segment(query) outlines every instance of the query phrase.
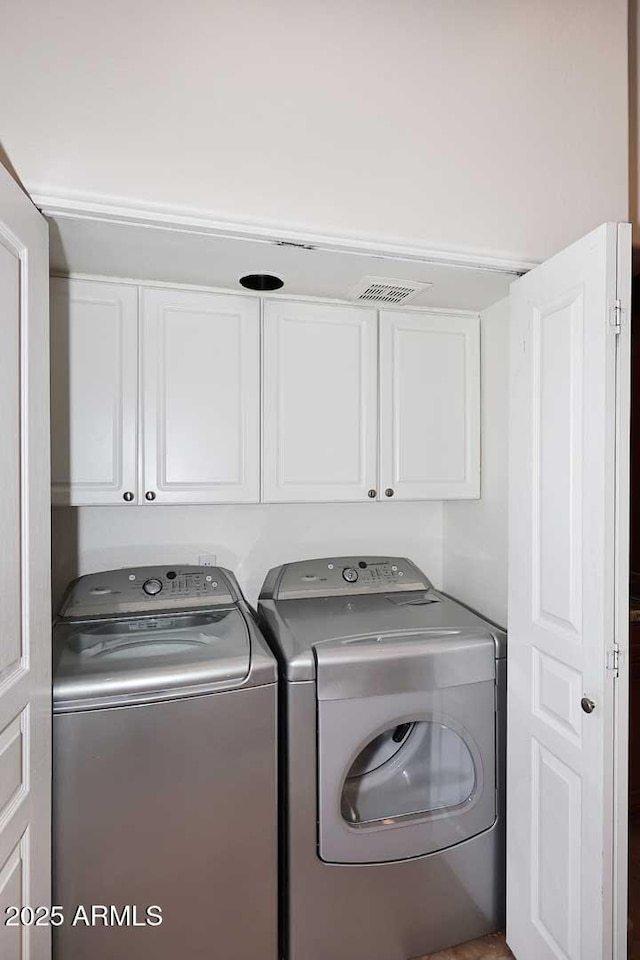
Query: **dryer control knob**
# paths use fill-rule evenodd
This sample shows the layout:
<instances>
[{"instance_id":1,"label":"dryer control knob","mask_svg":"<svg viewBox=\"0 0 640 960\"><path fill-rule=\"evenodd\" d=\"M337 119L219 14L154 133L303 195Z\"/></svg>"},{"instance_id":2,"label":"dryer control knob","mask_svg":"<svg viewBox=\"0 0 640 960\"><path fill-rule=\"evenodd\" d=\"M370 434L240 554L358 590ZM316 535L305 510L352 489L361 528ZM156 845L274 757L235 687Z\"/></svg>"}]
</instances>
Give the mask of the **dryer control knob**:
<instances>
[{"instance_id":1,"label":"dryer control knob","mask_svg":"<svg viewBox=\"0 0 640 960\"><path fill-rule=\"evenodd\" d=\"M345 567L342 572L342 576L344 580L350 583L353 583L357 581L359 577L358 571L352 567Z\"/></svg>"},{"instance_id":2,"label":"dryer control knob","mask_svg":"<svg viewBox=\"0 0 640 960\"><path fill-rule=\"evenodd\" d=\"M163 587L161 581L157 579L149 579L144 582L142 586L143 590L147 595L154 596L160 593Z\"/></svg>"}]
</instances>

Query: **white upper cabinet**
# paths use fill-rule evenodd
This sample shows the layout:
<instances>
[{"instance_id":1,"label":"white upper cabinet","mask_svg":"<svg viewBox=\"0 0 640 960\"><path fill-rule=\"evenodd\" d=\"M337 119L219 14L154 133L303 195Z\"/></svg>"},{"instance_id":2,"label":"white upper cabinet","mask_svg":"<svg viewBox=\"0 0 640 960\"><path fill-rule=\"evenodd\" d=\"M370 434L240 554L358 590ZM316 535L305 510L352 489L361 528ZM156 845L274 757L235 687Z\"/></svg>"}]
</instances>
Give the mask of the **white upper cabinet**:
<instances>
[{"instance_id":1,"label":"white upper cabinet","mask_svg":"<svg viewBox=\"0 0 640 960\"><path fill-rule=\"evenodd\" d=\"M146 501L160 503L258 502L260 497L260 357L259 301L255 298L159 288L142 289L141 347L143 459L142 495Z\"/></svg>"},{"instance_id":2,"label":"white upper cabinet","mask_svg":"<svg viewBox=\"0 0 640 960\"><path fill-rule=\"evenodd\" d=\"M135 498L136 492L137 352L137 290L134 286L88 281L53 279L51 287L51 330L52 500L54 504L112 504Z\"/></svg>"},{"instance_id":3,"label":"white upper cabinet","mask_svg":"<svg viewBox=\"0 0 640 960\"><path fill-rule=\"evenodd\" d=\"M397 499L453 499L476 498L480 497L480 328L478 315L382 311L380 317L380 495Z\"/></svg>"},{"instance_id":4,"label":"white upper cabinet","mask_svg":"<svg viewBox=\"0 0 640 960\"><path fill-rule=\"evenodd\" d=\"M263 335L263 501L360 501L376 496L377 448L377 314L375 310L324 303L269 300L264 302Z\"/></svg>"},{"instance_id":5,"label":"white upper cabinet","mask_svg":"<svg viewBox=\"0 0 640 960\"><path fill-rule=\"evenodd\" d=\"M480 495L480 331L478 315L376 310L370 307L318 301L264 300L262 338L258 297L88 280L52 280L52 437L53 503L73 505L347 501L474 498Z\"/></svg>"}]
</instances>

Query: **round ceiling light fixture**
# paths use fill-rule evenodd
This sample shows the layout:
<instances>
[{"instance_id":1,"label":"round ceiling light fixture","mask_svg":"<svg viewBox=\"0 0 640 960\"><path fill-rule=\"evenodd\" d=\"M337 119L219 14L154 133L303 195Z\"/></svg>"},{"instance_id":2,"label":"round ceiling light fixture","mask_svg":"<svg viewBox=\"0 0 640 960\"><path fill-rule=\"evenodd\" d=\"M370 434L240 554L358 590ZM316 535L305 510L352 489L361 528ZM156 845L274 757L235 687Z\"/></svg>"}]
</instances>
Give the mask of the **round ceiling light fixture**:
<instances>
[{"instance_id":1,"label":"round ceiling light fixture","mask_svg":"<svg viewBox=\"0 0 640 960\"><path fill-rule=\"evenodd\" d=\"M283 287L284 281L275 275L265 274L249 274L239 279L240 284L247 289L255 291L272 291L277 290Z\"/></svg>"}]
</instances>

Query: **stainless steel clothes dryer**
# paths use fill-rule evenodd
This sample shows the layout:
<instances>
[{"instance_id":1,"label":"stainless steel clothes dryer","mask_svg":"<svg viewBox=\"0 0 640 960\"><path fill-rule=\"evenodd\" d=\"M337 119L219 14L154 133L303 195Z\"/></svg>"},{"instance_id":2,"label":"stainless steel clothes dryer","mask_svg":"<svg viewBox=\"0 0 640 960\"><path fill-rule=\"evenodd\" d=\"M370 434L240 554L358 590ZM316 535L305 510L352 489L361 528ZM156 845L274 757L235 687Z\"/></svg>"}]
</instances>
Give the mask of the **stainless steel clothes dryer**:
<instances>
[{"instance_id":1,"label":"stainless steel clothes dryer","mask_svg":"<svg viewBox=\"0 0 640 960\"><path fill-rule=\"evenodd\" d=\"M283 954L293 960L408 960L500 929L504 919L504 711L506 668L506 634L433 588L426 577L407 559L382 557L341 557L292 563L270 571L259 600L259 619L279 661L282 699L282 868Z\"/></svg>"},{"instance_id":2,"label":"stainless steel clothes dryer","mask_svg":"<svg viewBox=\"0 0 640 960\"><path fill-rule=\"evenodd\" d=\"M70 587L54 630L54 903L64 907L65 923L54 930L56 956L61 960L166 960L223 957L227 960L277 960L277 790L276 731L277 667L229 571L212 567L164 566L117 570L83 577ZM78 905L84 905L92 925L73 923ZM149 926L149 906L161 907L163 923ZM107 908L93 919L90 907Z\"/></svg>"}]
</instances>

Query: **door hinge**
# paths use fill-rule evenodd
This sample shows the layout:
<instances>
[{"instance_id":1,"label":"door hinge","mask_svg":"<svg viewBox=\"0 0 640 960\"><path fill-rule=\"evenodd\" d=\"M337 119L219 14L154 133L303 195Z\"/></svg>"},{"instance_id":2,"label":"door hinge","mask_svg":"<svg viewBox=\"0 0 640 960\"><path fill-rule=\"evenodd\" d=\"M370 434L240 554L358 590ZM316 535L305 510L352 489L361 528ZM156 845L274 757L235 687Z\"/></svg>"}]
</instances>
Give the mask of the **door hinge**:
<instances>
[{"instance_id":1,"label":"door hinge","mask_svg":"<svg viewBox=\"0 0 640 960\"><path fill-rule=\"evenodd\" d=\"M619 677L620 661L620 651L619 646L616 642L612 647L607 650L607 669L613 673L615 677Z\"/></svg>"},{"instance_id":2,"label":"door hinge","mask_svg":"<svg viewBox=\"0 0 640 960\"><path fill-rule=\"evenodd\" d=\"M610 324L615 334L619 334L621 330L622 318L622 302L620 299L616 299L611 309L610 318Z\"/></svg>"}]
</instances>

